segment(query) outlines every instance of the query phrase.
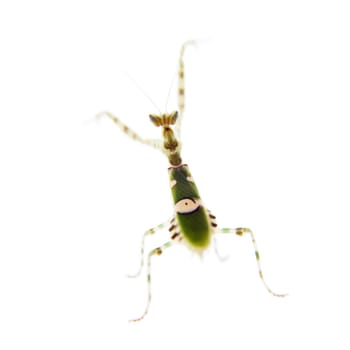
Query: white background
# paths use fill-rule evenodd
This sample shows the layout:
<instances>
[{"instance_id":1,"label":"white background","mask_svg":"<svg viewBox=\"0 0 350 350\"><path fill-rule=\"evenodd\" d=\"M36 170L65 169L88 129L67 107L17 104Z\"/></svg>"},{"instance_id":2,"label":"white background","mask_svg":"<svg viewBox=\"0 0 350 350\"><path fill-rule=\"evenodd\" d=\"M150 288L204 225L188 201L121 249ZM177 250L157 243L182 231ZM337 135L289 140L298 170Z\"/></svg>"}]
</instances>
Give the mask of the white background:
<instances>
[{"instance_id":1,"label":"white background","mask_svg":"<svg viewBox=\"0 0 350 350\"><path fill-rule=\"evenodd\" d=\"M69 1L1 1L0 9L0 349L181 349L186 348L255 349L349 349L349 246L350 172L349 168L350 14L346 1ZM124 275L137 269L140 241L143 231L169 218L172 210L167 174L167 161L160 153L129 140L107 118L97 122L94 117L99 111L110 110L144 136L156 137L159 133L148 120L148 114L158 111L128 77L126 71L163 111L176 69L180 45L186 39L200 39L200 44L186 52L187 106L183 129L183 160L188 163L205 202L216 215L221 227L249 226L255 231L267 282L277 292L289 292L289 298L277 299L266 293L257 275L252 247L248 237L222 237L220 250L231 255L230 260L222 265L210 250L202 261L182 247L174 247L153 261L153 300L148 317L134 325L126 321L142 313L146 300L145 274L137 280L127 280ZM147 250L166 240L166 232L159 238L150 238ZM167 110L176 109L176 90L173 86Z\"/></svg>"}]
</instances>

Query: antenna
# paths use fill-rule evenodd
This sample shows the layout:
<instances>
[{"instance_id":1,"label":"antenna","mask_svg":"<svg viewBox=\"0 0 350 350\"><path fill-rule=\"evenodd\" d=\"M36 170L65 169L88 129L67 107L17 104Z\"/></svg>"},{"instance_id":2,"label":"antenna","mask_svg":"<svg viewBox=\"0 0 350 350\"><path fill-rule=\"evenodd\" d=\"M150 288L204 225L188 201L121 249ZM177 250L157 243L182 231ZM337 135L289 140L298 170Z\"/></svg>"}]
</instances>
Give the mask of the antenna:
<instances>
[{"instance_id":1,"label":"antenna","mask_svg":"<svg viewBox=\"0 0 350 350\"><path fill-rule=\"evenodd\" d=\"M175 72L172 77L170 86L168 90L167 99L166 97L165 111L167 114L167 110L168 104L172 90L174 85L175 77L177 76L177 72Z\"/></svg>"},{"instance_id":2,"label":"antenna","mask_svg":"<svg viewBox=\"0 0 350 350\"><path fill-rule=\"evenodd\" d=\"M123 71L123 72L134 84L138 89L138 90L142 92L142 93L151 103L154 107L158 110L159 114L162 114L161 110L159 108L156 104L151 98L145 91L137 82L127 71Z\"/></svg>"}]
</instances>

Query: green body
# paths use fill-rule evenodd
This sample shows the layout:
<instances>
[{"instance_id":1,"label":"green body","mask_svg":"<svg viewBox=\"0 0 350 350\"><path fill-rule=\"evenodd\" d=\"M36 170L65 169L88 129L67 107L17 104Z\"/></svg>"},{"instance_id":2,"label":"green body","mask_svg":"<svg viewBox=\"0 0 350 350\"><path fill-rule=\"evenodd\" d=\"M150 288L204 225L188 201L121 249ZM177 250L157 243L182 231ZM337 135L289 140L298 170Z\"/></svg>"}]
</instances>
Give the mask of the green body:
<instances>
[{"instance_id":1,"label":"green body","mask_svg":"<svg viewBox=\"0 0 350 350\"><path fill-rule=\"evenodd\" d=\"M193 249L197 251L203 251L210 245L212 232L212 224L208 213L206 209L202 204L198 190L192 178L187 165L182 164L182 165L175 167L170 167L169 172L171 189L174 202L176 223L180 234L181 234L187 244Z\"/></svg>"},{"instance_id":2,"label":"green body","mask_svg":"<svg viewBox=\"0 0 350 350\"><path fill-rule=\"evenodd\" d=\"M110 112L100 113L108 117L131 139L159 150L166 156L170 164L169 173L171 190L174 202L175 216L155 227L148 230L144 233L141 245L140 264L138 272L130 277L135 277L139 276L144 266L145 238L164 228L168 227L170 234L169 240L148 253L147 262L147 274L148 296L146 308L141 316L130 320L134 322L142 320L148 312L151 301L151 261L153 257L161 255L163 251L174 245L175 241L184 243L193 251L200 254L210 246L213 234L235 234L239 236L246 234L250 235L255 252L256 261L260 278L268 291L275 296L285 296L281 294L277 294L272 291L265 282L260 264L260 258L253 232L248 228L218 228L214 216L203 205L198 190L188 169L188 165L182 164L180 134L181 136L181 123L185 106L184 62L183 58L186 47L195 44L195 41L187 41L182 45L179 58L178 81L178 110L170 113L154 114L149 115L151 122L157 127L162 127L162 140L145 139L130 128ZM214 248L220 260L224 260L217 252L214 239Z\"/></svg>"}]
</instances>

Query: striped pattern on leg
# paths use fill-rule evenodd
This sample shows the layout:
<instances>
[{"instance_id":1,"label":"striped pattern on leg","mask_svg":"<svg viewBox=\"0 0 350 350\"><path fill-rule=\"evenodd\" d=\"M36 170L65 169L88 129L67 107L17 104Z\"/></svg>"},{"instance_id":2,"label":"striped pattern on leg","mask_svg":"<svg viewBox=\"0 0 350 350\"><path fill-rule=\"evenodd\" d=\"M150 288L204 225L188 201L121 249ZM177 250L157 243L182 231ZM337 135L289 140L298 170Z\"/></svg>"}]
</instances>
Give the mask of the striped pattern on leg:
<instances>
[{"instance_id":1,"label":"striped pattern on leg","mask_svg":"<svg viewBox=\"0 0 350 350\"><path fill-rule=\"evenodd\" d=\"M144 251L145 241L146 237L152 235L158 231L170 225L170 222L174 219L170 219L166 221L153 228L150 229L145 232L144 232L141 243L140 256L140 265L138 270L135 274L129 275L126 276L130 278L135 278L139 276L141 274L144 264Z\"/></svg>"},{"instance_id":2,"label":"striped pattern on leg","mask_svg":"<svg viewBox=\"0 0 350 350\"><path fill-rule=\"evenodd\" d=\"M175 128L176 128L176 132L180 139L181 127L181 126L183 114L185 107L185 81L184 60L184 56L187 46L196 44L196 41L192 40L191 40L184 42L181 47L179 60L178 73L178 113L179 113L177 122Z\"/></svg>"},{"instance_id":3,"label":"striped pattern on leg","mask_svg":"<svg viewBox=\"0 0 350 350\"><path fill-rule=\"evenodd\" d=\"M260 256L255 238L255 237L251 229L247 228L222 228L217 230L218 233L222 233L225 234L230 233L234 233L239 236L243 236L244 234L248 234L250 235L253 246L255 252L255 256L258 270L260 278L265 287L268 291L270 293L274 296L279 297L284 297L288 295L286 294L278 294L272 291L270 287L267 284L264 278L261 266L260 260Z\"/></svg>"},{"instance_id":4,"label":"striped pattern on leg","mask_svg":"<svg viewBox=\"0 0 350 350\"><path fill-rule=\"evenodd\" d=\"M107 111L98 114L97 117L106 116L112 120L121 130L124 133L133 140L152 147L162 151L161 140L155 139L144 139L131 129L125 124L119 120L116 116L111 113Z\"/></svg>"},{"instance_id":5,"label":"striped pattern on leg","mask_svg":"<svg viewBox=\"0 0 350 350\"><path fill-rule=\"evenodd\" d=\"M135 322L140 321L147 315L151 301L152 296L151 291L151 261L153 256L156 255L161 255L165 249L166 249L170 247L174 244L173 241L169 241L159 247L154 249L149 253L147 263L147 287L148 291L147 302L145 310L141 317L134 319L129 320L129 322Z\"/></svg>"}]
</instances>

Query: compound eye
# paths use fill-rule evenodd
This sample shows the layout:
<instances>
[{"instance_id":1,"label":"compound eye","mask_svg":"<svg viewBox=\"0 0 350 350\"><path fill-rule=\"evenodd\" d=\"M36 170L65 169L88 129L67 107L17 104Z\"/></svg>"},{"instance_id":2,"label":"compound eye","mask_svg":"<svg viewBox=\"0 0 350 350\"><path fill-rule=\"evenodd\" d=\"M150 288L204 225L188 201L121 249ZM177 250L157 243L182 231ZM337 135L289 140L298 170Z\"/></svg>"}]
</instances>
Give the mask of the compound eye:
<instances>
[{"instance_id":1,"label":"compound eye","mask_svg":"<svg viewBox=\"0 0 350 350\"><path fill-rule=\"evenodd\" d=\"M198 209L199 205L200 205L199 201L196 200L191 198L185 198L176 203L175 208L176 212L180 214L187 214L193 212Z\"/></svg>"}]
</instances>

